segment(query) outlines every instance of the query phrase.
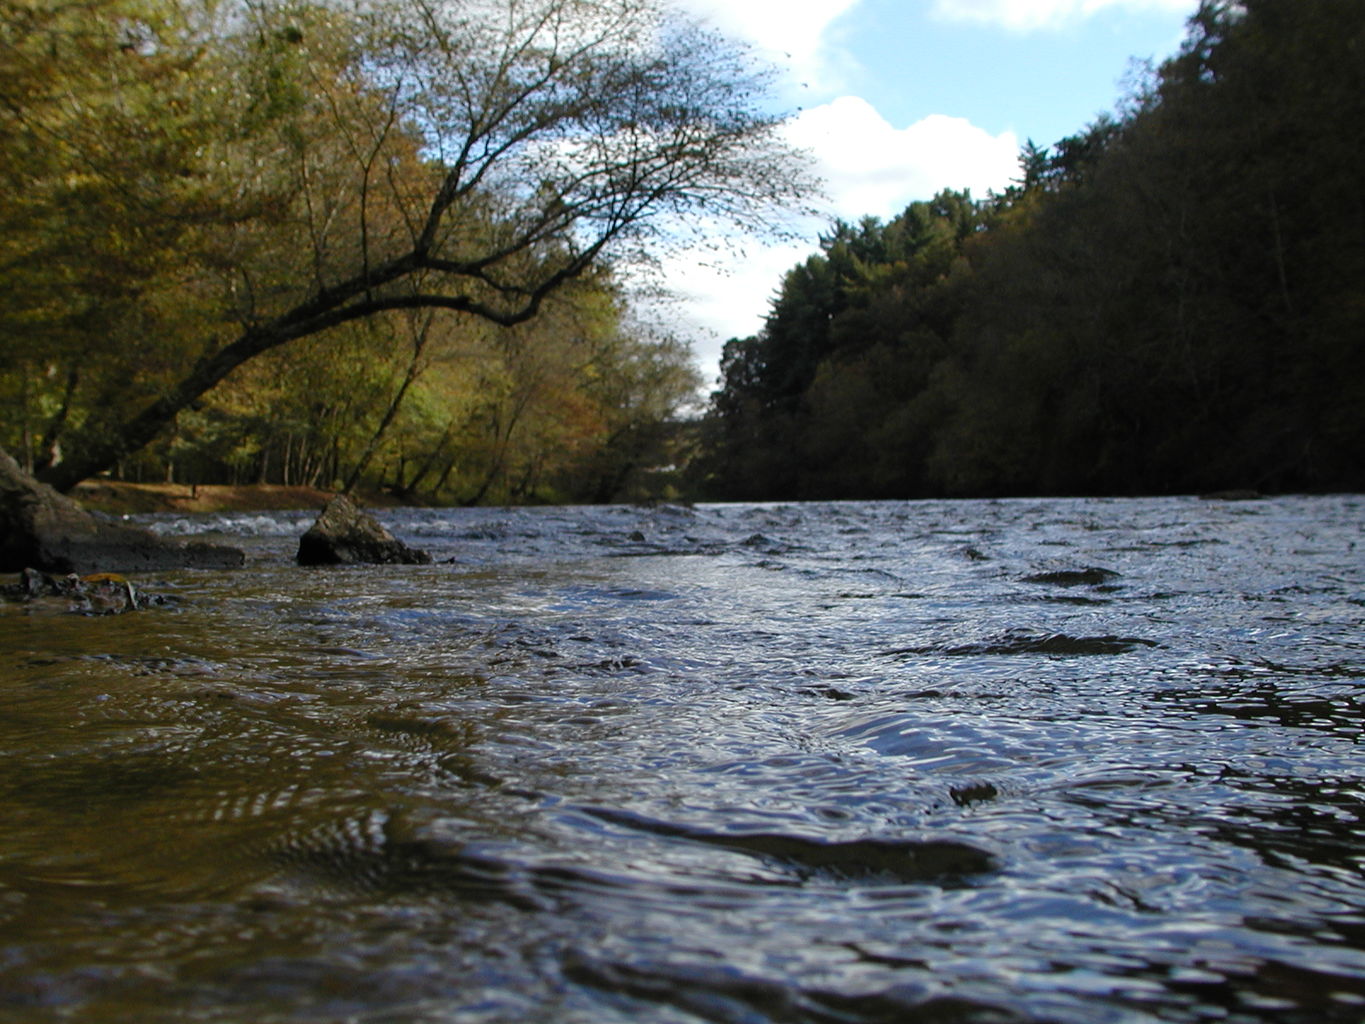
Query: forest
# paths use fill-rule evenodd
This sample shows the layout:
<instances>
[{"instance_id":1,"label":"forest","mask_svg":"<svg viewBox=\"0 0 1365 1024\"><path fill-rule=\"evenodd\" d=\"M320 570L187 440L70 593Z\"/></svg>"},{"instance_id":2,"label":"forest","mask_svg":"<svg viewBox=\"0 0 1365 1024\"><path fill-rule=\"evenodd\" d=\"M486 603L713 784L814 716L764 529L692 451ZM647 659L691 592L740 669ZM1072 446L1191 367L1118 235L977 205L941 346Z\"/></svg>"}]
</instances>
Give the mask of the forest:
<instances>
[{"instance_id":1,"label":"forest","mask_svg":"<svg viewBox=\"0 0 1365 1024\"><path fill-rule=\"evenodd\" d=\"M632 314L621 270L653 259L702 215L730 231L766 231L776 211L799 203L814 183L763 104L768 74L743 50L651 0L0 0L0 444L29 473L63 491L96 474L146 482L300 484L451 503L602 501L666 491L684 437L679 414L697 403L701 383L686 342Z\"/></svg>"},{"instance_id":2,"label":"forest","mask_svg":"<svg viewBox=\"0 0 1365 1024\"><path fill-rule=\"evenodd\" d=\"M791 499L1365 489L1365 5L1356 0L1204 0L1177 55L1147 73L1110 115L1051 145L1026 144L1014 185L984 198L948 189L893 218L830 225L816 253L784 275L761 333L726 343L718 389L698 417L702 381L685 340L634 315L624 272L695 230L764 231L775 211L800 208L817 186L766 105L766 78L743 51L651 0L355 0L0 0L0 447L60 491L98 474L147 482L303 484L440 503L597 502L650 498Z\"/></svg>"},{"instance_id":3,"label":"forest","mask_svg":"<svg viewBox=\"0 0 1365 1024\"><path fill-rule=\"evenodd\" d=\"M1271 492L1365 490L1365 5L1356 0L1248 0L1201 3L1178 54L1153 69L1111 115L1050 146L1026 145L1014 186L981 199L949 189L890 220L834 224L817 252L787 273L760 334L726 343L720 383L700 429L701 453L690 468L695 489L730 500L1192 493L1237 489Z\"/></svg>"}]
</instances>

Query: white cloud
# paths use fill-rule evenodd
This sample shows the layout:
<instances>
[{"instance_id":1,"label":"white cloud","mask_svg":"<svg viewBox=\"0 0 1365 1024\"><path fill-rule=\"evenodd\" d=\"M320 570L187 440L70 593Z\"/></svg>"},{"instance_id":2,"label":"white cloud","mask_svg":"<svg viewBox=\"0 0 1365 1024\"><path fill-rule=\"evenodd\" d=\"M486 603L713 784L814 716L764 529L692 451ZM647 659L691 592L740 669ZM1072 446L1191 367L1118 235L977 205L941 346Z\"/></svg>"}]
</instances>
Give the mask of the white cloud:
<instances>
[{"instance_id":1,"label":"white cloud","mask_svg":"<svg viewBox=\"0 0 1365 1024\"><path fill-rule=\"evenodd\" d=\"M1090 17L1105 8L1122 7L1138 11L1144 10L1183 13L1192 10L1192 0L934 0L932 14L945 20L968 21L995 24L1017 31L1054 28Z\"/></svg>"},{"instance_id":2,"label":"white cloud","mask_svg":"<svg viewBox=\"0 0 1365 1024\"><path fill-rule=\"evenodd\" d=\"M752 44L764 58L786 73L793 82L803 83L819 91L829 87L837 76L835 65L843 57L830 47L831 25L843 14L858 4L861 0L683 0L684 7L727 34Z\"/></svg>"},{"instance_id":3,"label":"white cloud","mask_svg":"<svg viewBox=\"0 0 1365 1024\"><path fill-rule=\"evenodd\" d=\"M1019 143L1012 131L993 136L964 119L934 113L905 128L893 128L870 103L860 97L848 96L802 112L788 124L787 137L794 145L811 151L829 192L831 213L847 220L868 215L888 218L897 214L912 200L927 199L944 188L969 189L980 198L990 189L1002 190L1016 173Z\"/></svg>"},{"instance_id":4,"label":"white cloud","mask_svg":"<svg viewBox=\"0 0 1365 1024\"><path fill-rule=\"evenodd\" d=\"M863 98L847 97L805 111L788 124L788 138L797 146L811 150L817 169L826 180L827 217L854 220L870 215L886 220L899 214L911 201L927 199L944 188L969 188L976 197L1004 188L1017 173L1018 140L1010 131L995 137L964 119L934 114L903 129L894 128ZM818 236L828 225L827 219L809 224L803 240L771 247L754 243L736 254L684 252L667 259L662 274L684 317L698 328L693 335L697 356L708 376L714 373L723 339L751 334L759 330L784 273L817 250Z\"/></svg>"}]
</instances>

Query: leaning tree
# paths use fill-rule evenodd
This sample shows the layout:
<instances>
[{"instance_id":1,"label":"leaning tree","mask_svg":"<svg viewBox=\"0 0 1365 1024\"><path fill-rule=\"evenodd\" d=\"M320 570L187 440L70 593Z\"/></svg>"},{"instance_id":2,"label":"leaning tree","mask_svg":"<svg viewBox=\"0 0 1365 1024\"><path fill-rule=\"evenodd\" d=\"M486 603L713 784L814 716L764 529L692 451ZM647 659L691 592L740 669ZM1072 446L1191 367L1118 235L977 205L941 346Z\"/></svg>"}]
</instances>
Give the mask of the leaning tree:
<instances>
[{"instance_id":1,"label":"leaning tree","mask_svg":"<svg viewBox=\"0 0 1365 1024\"><path fill-rule=\"evenodd\" d=\"M196 188L193 208L127 203L178 231L163 249L198 267L185 275L185 300L212 307L178 367L135 405L69 425L59 458L39 467L39 478L64 490L146 445L239 366L282 345L389 311L439 307L507 326L531 319L549 296L602 260L645 259L690 230L770 230L778 212L799 203L813 186L800 156L781 141L781 119L765 107L765 77L742 48L673 13L662 0L361 0L353 5L260 2L204 5L202 17L171 25L130 14L107 33L119 60L166 65L192 87L196 75L219 79L195 93L203 105L175 104L164 88L142 82L144 101L197 120L164 137L182 140L164 173L124 174L119 193ZM83 181L106 173L98 146L67 141ZM11 123L10 133L45 130L38 115ZM47 161L60 158L63 139L49 131ZM209 186L224 194L216 207L203 193ZM108 168L127 146L109 145ZM218 125L202 113L223 103Z\"/></svg>"}]
</instances>

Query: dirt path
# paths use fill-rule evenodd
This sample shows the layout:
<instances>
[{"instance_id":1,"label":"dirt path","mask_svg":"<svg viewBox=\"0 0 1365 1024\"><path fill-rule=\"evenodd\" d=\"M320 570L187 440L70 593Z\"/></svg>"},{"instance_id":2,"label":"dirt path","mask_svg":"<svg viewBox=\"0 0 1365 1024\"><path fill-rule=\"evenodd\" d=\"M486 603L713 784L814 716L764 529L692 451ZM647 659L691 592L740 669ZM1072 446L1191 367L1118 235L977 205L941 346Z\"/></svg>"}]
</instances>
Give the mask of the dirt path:
<instances>
[{"instance_id":1,"label":"dirt path","mask_svg":"<svg viewBox=\"0 0 1365 1024\"><path fill-rule=\"evenodd\" d=\"M70 495L88 509L114 514L166 512L207 513L226 511L256 511L282 509L321 509L332 496L331 492L304 486L258 485L243 486L211 485L143 484L99 480L79 484ZM393 506L392 500L380 495L363 495L363 504L372 507Z\"/></svg>"}]
</instances>

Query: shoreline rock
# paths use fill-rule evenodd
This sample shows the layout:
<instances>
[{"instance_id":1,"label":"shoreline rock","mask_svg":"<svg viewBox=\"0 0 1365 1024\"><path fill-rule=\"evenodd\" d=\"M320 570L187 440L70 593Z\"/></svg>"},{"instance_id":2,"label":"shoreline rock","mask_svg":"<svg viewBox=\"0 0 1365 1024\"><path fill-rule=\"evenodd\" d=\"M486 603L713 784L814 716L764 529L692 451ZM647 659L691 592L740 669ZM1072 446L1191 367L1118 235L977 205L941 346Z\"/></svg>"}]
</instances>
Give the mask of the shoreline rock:
<instances>
[{"instance_id":1,"label":"shoreline rock","mask_svg":"<svg viewBox=\"0 0 1365 1024\"><path fill-rule=\"evenodd\" d=\"M296 560L299 565L308 566L363 564L429 564L432 560L426 552L412 548L396 538L371 515L363 511L344 495L338 495L328 502L315 522L301 538Z\"/></svg>"},{"instance_id":2,"label":"shoreline rock","mask_svg":"<svg viewBox=\"0 0 1365 1024\"><path fill-rule=\"evenodd\" d=\"M77 573L159 571L182 568L228 569L242 566L246 558L242 550L199 542L170 541L142 528L100 519L64 495L26 475L8 453L0 449L0 571L20 571L29 567L56 574Z\"/></svg>"}]
</instances>

